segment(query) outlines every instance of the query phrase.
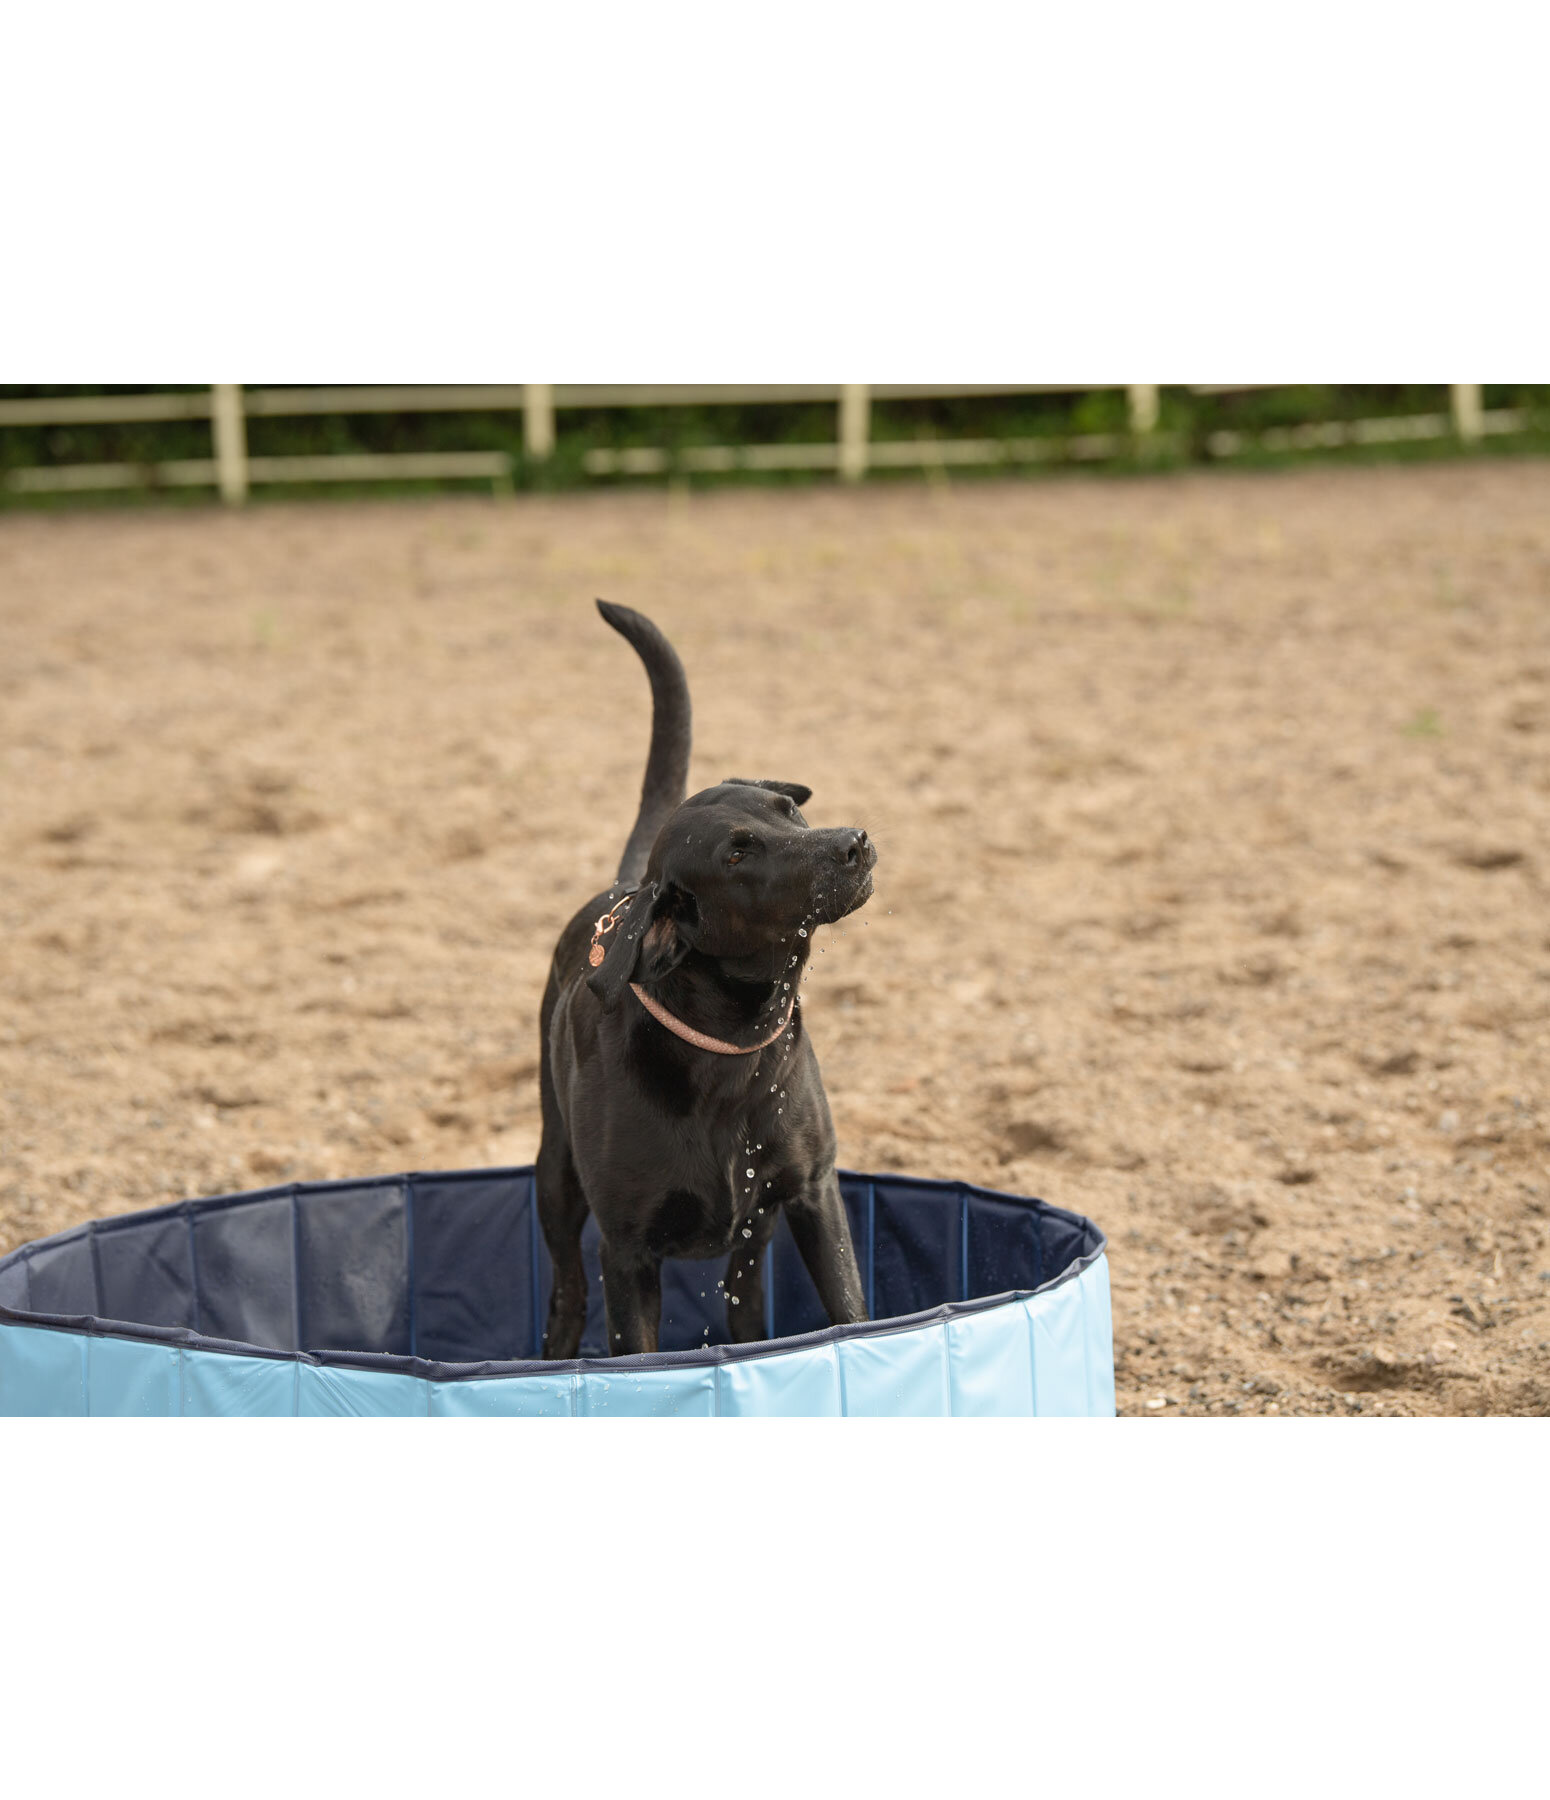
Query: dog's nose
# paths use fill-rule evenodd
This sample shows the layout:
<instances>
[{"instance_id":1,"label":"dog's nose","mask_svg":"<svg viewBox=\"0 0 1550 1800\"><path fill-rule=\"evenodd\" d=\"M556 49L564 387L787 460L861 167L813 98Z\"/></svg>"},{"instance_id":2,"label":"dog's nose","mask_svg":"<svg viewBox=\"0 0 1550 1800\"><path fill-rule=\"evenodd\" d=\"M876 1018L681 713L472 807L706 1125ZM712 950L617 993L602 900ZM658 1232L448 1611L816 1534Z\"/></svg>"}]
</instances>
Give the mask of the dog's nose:
<instances>
[{"instance_id":1,"label":"dog's nose","mask_svg":"<svg viewBox=\"0 0 1550 1800\"><path fill-rule=\"evenodd\" d=\"M855 866L864 860L870 847L867 833L864 829L854 832L845 848L844 859L848 865Z\"/></svg>"}]
</instances>

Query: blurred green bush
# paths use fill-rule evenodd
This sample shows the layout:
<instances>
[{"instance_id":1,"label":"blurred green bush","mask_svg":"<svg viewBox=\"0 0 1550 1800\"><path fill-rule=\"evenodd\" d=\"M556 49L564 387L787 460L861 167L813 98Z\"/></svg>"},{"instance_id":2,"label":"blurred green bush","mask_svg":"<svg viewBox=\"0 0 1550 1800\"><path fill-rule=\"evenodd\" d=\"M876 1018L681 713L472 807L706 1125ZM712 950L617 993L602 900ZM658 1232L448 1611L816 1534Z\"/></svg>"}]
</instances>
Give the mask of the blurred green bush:
<instances>
[{"instance_id":1,"label":"blurred green bush","mask_svg":"<svg viewBox=\"0 0 1550 1800\"><path fill-rule=\"evenodd\" d=\"M1460 455L1463 448L1451 435L1413 442L1270 450L1251 441L1267 428L1448 412L1446 386L1287 386L1243 393L1197 394L1184 387L1163 387L1156 438L1131 444L1123 390L873 402L870 427L874 443L910 439L1048 439L1051 462L1017 464L1019 474L1060 465L1062 439L1109 435L1122 440L1114 457L1081 462L1090 470L1180 466L1224 460L1212 440L1225 431L1239 435L1231 467L1316 462L1410 461ZM651 477L592 475L585 469L588 451L656 448L672 453L698 446L834 442L837 406L806 403L563 410L558 414L556 451L542 463L526 459L520 411L248 417L247 445L252 456L324 455L345 452L503 451L511 455L516 488L550 490L646 480L687 480L698 486L734 482L768 484L833 480L828 472L739 472ZM143 489L63 496L6 493L2 477L11 469L86 463L155 463L211 455L210 423L195 419L160 423L0 427L0 506L17 507L212 500L211 489ZM1530 430L1486 437L1472 455L1544 454L1550 450L1550 386L1486 386L1486 410L1517 409L1529 416ZM468 482L394 482L259 487L255 494L378 494L466 487ZM0 387L0 399L201 390L146 387ZM919 480L919 469L872 470L871 480ZM952 469L953 480L1008 475L1006 466L982 470Z\"/></svg>"}]
</instances>

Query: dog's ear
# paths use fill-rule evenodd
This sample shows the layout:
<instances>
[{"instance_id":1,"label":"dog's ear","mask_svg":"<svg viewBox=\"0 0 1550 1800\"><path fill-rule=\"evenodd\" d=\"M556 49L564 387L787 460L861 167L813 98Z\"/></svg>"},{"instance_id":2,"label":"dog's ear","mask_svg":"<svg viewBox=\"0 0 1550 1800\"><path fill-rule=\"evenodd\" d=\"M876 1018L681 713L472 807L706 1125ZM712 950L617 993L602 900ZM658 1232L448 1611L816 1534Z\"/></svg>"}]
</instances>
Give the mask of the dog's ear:
<instances>
[{"instance_id":1,"label":"dog's ear","mask_svg":"<svg viewBox=\"0 0 1550 1800\"><path fill-rule=\"evenodd\" d=\"M790 798L800 808L811 798L812 790L805 785L775 780L739 778L726 778L724 785L738 785L755 787L782 794Z\"/></svg>"},{"instance_id":2,"label":"dog's ear","mask_svg":"<svg viewBox=\"0 0 1550 1800\"><path fill-rule=\"evenodd\" d=\"M642 891L605 941L604 961L587 976L587 985L606 1007L615 1006L628 983L656 981L676 967L692 948L687 934L698 920L698 909L692 894L674 882Z\"/></svg>"}]
</instances>

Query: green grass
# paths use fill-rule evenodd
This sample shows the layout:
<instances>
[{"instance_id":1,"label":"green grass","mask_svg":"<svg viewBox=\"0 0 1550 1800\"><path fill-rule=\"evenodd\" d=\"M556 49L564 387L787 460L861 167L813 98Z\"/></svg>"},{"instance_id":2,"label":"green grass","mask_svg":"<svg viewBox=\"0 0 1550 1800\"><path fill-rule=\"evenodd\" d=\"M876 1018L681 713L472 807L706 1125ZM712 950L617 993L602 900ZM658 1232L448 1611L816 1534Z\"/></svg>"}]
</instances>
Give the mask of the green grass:
<instances>
[{"instance_id":1,"label":"green grass","mask_svg":"<svg viewBox=\"0 0 1550 1800\"><path fill-rule=\"evenodd\" d=\"M1443 726L1439 715L1435 708L1427 706L1420 709L1413 718L1402 727L1403 735L1413 738L1440 738L1443 734Z\"/></svg>"}]
</instances>

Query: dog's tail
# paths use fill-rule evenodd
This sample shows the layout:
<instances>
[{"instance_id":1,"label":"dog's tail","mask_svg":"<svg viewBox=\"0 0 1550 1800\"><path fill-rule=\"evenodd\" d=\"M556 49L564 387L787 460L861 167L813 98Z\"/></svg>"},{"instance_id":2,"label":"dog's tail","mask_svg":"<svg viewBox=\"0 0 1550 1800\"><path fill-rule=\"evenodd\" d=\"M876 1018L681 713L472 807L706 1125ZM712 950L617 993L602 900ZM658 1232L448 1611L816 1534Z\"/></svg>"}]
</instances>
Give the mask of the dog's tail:
<instances>
[{"instance_id":1,"label":"dog's tail","mask_svg":"<svg viewBox=\"0 0 1550 1800\"><path fill-rule=\"evenodd\" d=\"M652 732L639 812L618 869L620 883L639 883L645 871L651 849L663 825L685 798L691 743L691 704L686 676L678 655L662 632L648 618L632 609L598 600L597 607L605 621L633 646L645 666L650 681L653 703Z\"/></svg>"}]
</instances>

